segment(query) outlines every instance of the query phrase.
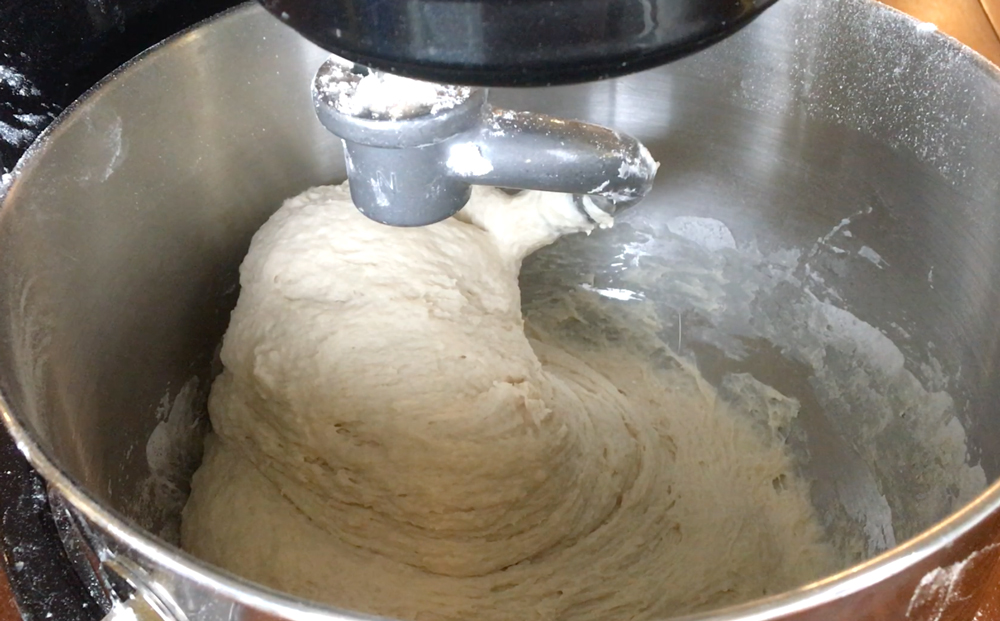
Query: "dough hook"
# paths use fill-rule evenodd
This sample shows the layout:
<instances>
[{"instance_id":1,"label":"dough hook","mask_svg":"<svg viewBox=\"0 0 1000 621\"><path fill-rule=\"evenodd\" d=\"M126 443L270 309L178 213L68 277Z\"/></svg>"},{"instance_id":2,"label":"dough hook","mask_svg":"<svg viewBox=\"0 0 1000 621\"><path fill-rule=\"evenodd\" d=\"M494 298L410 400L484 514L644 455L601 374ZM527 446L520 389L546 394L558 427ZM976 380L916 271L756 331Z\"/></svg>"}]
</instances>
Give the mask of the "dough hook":
<instances>
[{"instance_id":1,"label":"dough hook","mask_svg":"<svg viewBox=\"0 0 1000 621\"><path fill-rule=\"evenodd\" d=\"M644 146L635 138L597 125L531 113L499 109L488 105L486 89L420 83L425 87L436 86L441 95L440 99L384 115L358 106L359 87L368 70L333 56L319 68L313 83L313 96L318 118L328 130L343 139L351 196L358 209L372 220L396 226L422 226L443 220L457 213L469 199L472 185L488 185L512 189L539 190L574 194L580 210L597 223L640 201L650 191L658 165Z\"/></svg>"}]
</instances>

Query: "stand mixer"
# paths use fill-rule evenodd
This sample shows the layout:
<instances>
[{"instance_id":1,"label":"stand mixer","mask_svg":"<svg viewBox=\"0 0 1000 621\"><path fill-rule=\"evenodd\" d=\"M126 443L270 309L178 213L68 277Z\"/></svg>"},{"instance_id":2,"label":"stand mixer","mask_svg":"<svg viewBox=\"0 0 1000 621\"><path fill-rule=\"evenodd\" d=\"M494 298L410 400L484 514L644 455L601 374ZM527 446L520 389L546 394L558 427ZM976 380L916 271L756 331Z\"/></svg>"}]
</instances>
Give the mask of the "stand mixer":
<instances>
[{"instance_id":1,"label":"stand mixer","mask_svg":"<svg viewBox=\"0 0 1000 621\"><path fill-rule=\"evenodd\" d=\"M970 577L994 563L1000 512L1000 483L974 500L949 500L958 478L922 476L942 463L931 450L916 457L904 449L921 429L953 439L957 423L939 430L943 418L893 408L900 400L859 380L858 354L899 390L925 382L937 408L941 389L954 395L970 458L995 483L1000 470L998 258L996 127L1000 126L1000 75L972 51L873 0L784 0L744 32L684 61L616 80L545 89L492 89L495 105L582 119L640 135L663 167L655 193L603 235L575 236L555 255L536 254L521 289L529 305L562 285L605 297L631 291L622 268L670 266L666 292L642 291L661 310L667 333L715 374L751 373L788 395L803 395L802 423L820 510L858 520L838 533L866 538L893 530L895 541L878 540L850 570L803 588L697 617L712 621L940 618L940 610L911 614L911 598L933 577ZM11 583L32 618L75 621L125 613L127 597L163 599L190 621L246 619L362 619L262 588L200 563L163 538L162 504L146 502L150 439L162 429L183 428L215 371L211 362L238 293L237 271L253 234L287 196L347 177L339 139L318 126L309 87L330 51L383 71L444 84L487 85L515 81L496 64L494 78L421 73L395 56L382 61L347 48L321 50L258 5L246 3L180 34L123 66L58 119L15 168L20 152L0 139L0 235L4 264L0 294L0 405L9 439L5 480L15 483L4 506L4 559ZM41 10L52 1L12 2L37 20L5 20L0 57L45 95L18 98L1 115L34 113L51 98L61 110L95 80L148 46L229 6L174 0L197 14L169 21L160 13L146 16L156 29L142 30L130 20L122 44L96 65L69 44L85 38L93 51L105 40L75 36L49 23L119 34L112 21L92 25L85 16L117 3L74 0L81 12ZM586 29L535 25L540 15L561 16L557 2L498 2L488 18L490 45L515 37L525 85L598 78L618 70L610 61L590 76L582 59L529 63L528 50ZM426 20L408 30L380 18L387 9L371 1L374 9L332 27L358 40L361 25L385 34L372 45L406 44L449 29L457 45L488 47L468 23ZM485 169L470 147L448 148L434 154L434 166ZM83 605L55 598L57 579L89 593ZM302 30L322 20L286 6L286 22ZM683 288L692 280L726 284L707 298ZM585 33L599 54L616 58L598 45L605 21ZM499 29L502 7L518 16L513 33ZM440 1L425 12L440 12L478 3ZM448 60L439 49L412 44L407 50ZM965 579L946 596L965 607ZM28 45L43 33L61 45L49 48ZM79 580L111 575L113 590ZM120 583L126 562L135 567L133 587ZM817 367L830 388L813 389ZM460 143L484 147L462 129ZM69 561L60 534L76 555Z\"/></svg>"},{"instance_id":2,"label":"stand mixer","mask_svg":"<svg viewBox=\"0 0 1000 621\"><path fill-rule=\"evenodd\" d=\"M411 1L345 0L261 0L265 8L312 41L345 59L390 72L386 76L334 57L319 69L312 88L317 115L328 130L343 139L352 200L362 213L376 221L395 226L423 226L455 215L469 199L472 184L571 193L579 209L597 224L643 198L651 188L658 164L638 140L596 125L492 108L485 89L416 82L407 78L483 86L546 85L607 78L658 65L694 52L738 30L776 0L529 0ZM377 89L383 105L421 90L419 97L391 113L374 109L360 101Z\"/></svg>"}]
</instances>

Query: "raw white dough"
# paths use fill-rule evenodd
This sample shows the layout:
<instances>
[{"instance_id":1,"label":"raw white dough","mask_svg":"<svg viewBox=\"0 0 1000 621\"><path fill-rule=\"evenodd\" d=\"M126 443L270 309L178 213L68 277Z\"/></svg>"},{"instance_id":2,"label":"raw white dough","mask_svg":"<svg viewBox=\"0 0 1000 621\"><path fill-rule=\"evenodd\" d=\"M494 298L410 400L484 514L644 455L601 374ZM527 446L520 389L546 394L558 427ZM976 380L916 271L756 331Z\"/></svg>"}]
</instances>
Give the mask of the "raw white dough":
<instances>
[{"instance_id":1,"label":"raw white dough","mask_svg":"<svg viewBox=\"0 0 1000 621\"><path fill-rule=\"evenodd\" d=\"M805 485L796 478L787 452L729 409L692 368L674 359L653 361L626 337L596 345L556 338L559 321L541 322L526 338L517 279L522 257L566 233L591 229L566 196L533 192L511 197L497 190L477 188L469 205L455 218L423 228L389 228L368 220L353 207L346 186L316 188L288 201L256 234L241 269L242 291L221 351L225 369L213 386L209 407L214 430L184 513L181 542L187 550L209 562L271 587L340 607L404 619L632 619L659 618L745 600L796 586L834 569L834 553L822 540Z\"/></svg>"}]
</instances>

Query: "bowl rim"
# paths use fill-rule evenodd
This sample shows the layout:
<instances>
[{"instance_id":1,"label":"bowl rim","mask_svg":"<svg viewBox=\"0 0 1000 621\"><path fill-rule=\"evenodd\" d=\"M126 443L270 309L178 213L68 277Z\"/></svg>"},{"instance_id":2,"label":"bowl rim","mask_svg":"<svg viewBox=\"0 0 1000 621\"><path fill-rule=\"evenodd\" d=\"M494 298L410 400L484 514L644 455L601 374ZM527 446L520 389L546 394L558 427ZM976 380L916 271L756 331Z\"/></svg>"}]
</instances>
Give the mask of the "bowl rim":
<instances>
[{"instance_id":1,"label":"bowl rim","mask_svg":"<svg viewBox=\"0 0 1000 621\"><path fill-rule=\"evenodd\" d=\"M119 545L151 561L160 568L241 605L282 618L322 621L382 618L305 600L259 584L212 565L155 536L118 511L104 504L62 470L39 443L0 393L0 418L21 453L53 490L65 499L75 511L110 537ZM993 515L1000 514L1000 483L999 479L962 508L908 540L872 558L792 590L702 613L668 618L672 621L770 621L824 606L858 593L923 561L955 543ZM196 30L230 20L272 18L257 2L250 0L197 23L148 48L113 71L66 108L36 139L10 172L6 184L0 186L0 217L8 208L10 198L16 194L19 179L76 114L103 90L177 44ZM922 34L937 37L941 45L948 46L1000 81L1000 68L963 43L894 8L873 0L835 0L856 9L892 14L892 19L903 20Z\"/></svg>"}]
</instances>

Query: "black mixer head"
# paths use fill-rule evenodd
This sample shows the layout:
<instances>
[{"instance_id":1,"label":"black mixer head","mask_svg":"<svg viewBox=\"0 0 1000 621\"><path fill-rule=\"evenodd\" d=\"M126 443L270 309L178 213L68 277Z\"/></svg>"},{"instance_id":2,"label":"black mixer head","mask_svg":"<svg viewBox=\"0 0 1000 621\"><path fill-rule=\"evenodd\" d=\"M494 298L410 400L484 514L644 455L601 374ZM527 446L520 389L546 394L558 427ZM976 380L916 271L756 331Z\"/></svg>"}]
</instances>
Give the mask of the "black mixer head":
<instances>
[{"instance_id":1,"label":"black mixer head","mask_svg":"<svg viewBox=\"0 0 1000 621\"><path fill-rule=\"evenodd\" d=\"M267 9L311 41L340 56L385 71L436 82L488 86L535 86L590 81L634 72L675 60L715 43L743 27L777 0L260 0Z\"/></svg>"}]
</instances>

